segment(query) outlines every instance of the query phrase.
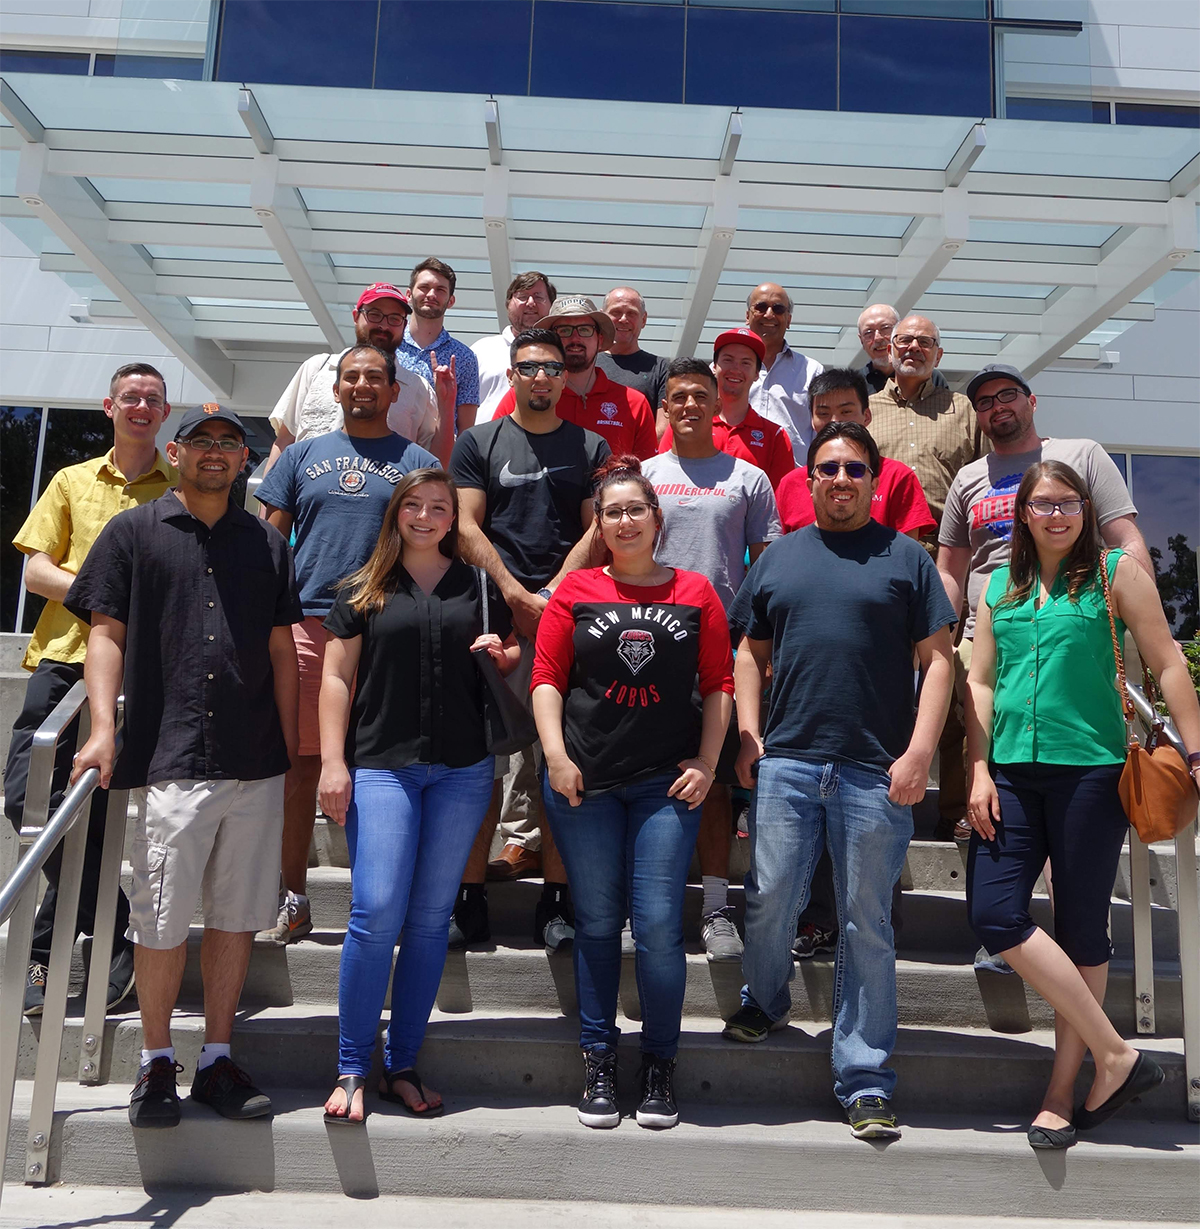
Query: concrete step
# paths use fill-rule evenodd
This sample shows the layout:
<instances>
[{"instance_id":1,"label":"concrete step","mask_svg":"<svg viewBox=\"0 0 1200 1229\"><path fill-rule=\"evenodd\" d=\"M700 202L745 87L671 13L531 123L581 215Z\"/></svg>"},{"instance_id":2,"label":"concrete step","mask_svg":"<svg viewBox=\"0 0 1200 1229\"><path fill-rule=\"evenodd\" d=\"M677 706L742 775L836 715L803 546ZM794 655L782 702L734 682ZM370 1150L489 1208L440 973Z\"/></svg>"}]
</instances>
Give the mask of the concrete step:
<instances>
[{"instance_id":1,"label":"concrete step","mask_svg":"<svg viewBox=\"0 0 1200 1229\"><path fill-rule=\"evenodd\" d=\"M580 1071L577 1020L513 1010L463 1015L434 1011L420 1058L421 1071L439 1090L469 1097L535 1097L558 1103L576 1097ZM1024 1113L1039 1103L1049 1077L1053 1053L1053 1032L1039 1029L1015 1038L980 1029L923 1027L900 1029L894 1060L905 1110ZM754 1046L722 1039L722 1020L695 1017L685 1020L680 1046L679 1094L690 1103L826 1106L831 1096L828 1026L796 1022ZM317 1088L333 1083L337 1060L337 1017L332 1006L300 1005L241 1011L235 1030L235 1057L266 1085ZM1182 1041L1168 1038L1136 1041L1163 1065L1168 1079L1136 1112L1151 1115L1186 1115ZM136 1077L143 1036L136 1015L109 1019L100 1076L105 1082L131 1083ZM172 1023L177 1055L191 1077L203 1038L203 1014L183 1010ZM65 1028L59 1079L71 1081L77 1072L81 1021L75 1017ZM19 1059L19 1078L33 1078L39 1021L23 1023ZM630 1079L637 1062L638 1025L621 1017L624 1038L621 1051ZM1085 1095L1091 1076L1086 1072L1080 1077L1079 1096Z\"/></svg>"},{"instance_id":2,"label":"concrete step","mask_svg":"<svg viewBox=\"0 0 1200 1229\"><path fill-rule=\"evenodd\" d=\"M649 1133L627 1120L611 1132L590 1131L577 1123L570 1099L461 1097L450 1092L445 1117L422 1122L371 1099L365 1127L325 1126L317 1096L272 1086L274 1118L232 1124L184 1098L181 1126L169 1131L132 1131L127 1119L128 1086L63 1089L51 1141L51 1181L152 1191L156 1216L171 1188L188 1188L206 1198L219 1191L337 1192L368 1201L380 1195L586 1201L581 1209L560 1205L545 1217L522 1223L583 1225L591 1200L654 1206L691 1205L672 1225L749 1222L703 1219L701 1208L746 1216L746 1209L854 1209L856 1225L888 1226L899 1213L920 1217L909 1225L934 1229L929 1207L954 1208L956 1226L973 1217L1057 1216L1127 1224L1132 1220L1192 1220L1195 1210L1196 1128L1181 1121L1114 1120L1065 1153L1035 1154L1024 1140L1024 1117L1000 1111L929 1113L903 1107L904 1137L888 1146L853 1140L833 1108L706 1107L681 1094L683 1120L675 1130ZM21 1177L30 1088L19 1090L6 1174ZM363 1225L377 1206L367 1202L350 1214ZM636 1206L620 1224L647 1224ZM348 1215L340 1204L322 1224ZM245 1218L221 1223L263 1224Z\"/></svg>"}]
</instances>

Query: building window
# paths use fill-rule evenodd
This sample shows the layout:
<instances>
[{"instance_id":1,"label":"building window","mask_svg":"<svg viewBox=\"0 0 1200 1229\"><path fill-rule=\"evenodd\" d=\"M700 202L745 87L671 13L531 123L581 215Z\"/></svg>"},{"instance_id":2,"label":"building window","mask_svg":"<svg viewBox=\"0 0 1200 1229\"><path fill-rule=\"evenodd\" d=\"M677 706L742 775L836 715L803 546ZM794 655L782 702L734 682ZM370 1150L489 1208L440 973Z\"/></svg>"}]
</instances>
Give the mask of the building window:
<instances>
[{"instance_id":1,"label":"building window","mask_svg":"<svg viewBox=\"0 0 1200 1229\"><path fill-rule=\"evenodd\" d=\"M20 597L24 555L11 543L30 511L34 487L39 434L43 411L38 407L0 406L0 542L0 631L9 632L16 630L16 618Z\"/></svg>"},{"instance_id":2,"label":"building window","mask_svg":"<svg viewBox=\"0 0 1200 1229\"><path fill-rule=\"evenodd\" d=\"M96 54L92 76L189 80L199 80L203 79L204 61L200 58L118 54Z\"/></svg>"},{"instance_id":3,"label":"building window","mask_svg":"<svg viewBox=\"0 0 1200 1229\"><path fill-rule=\"evenodd\" d=\"M76 75L89 75L91 58L90 53L80 53L15 49L0 49L0 72Z\"/></svg>"},{"instance_id":4,"label":"building window","mask_svg":"<svg viewBox=\"0 0 1200 1229\"><path fill-rule=\"evenodd\" d=\"M1200 128L1200 108L1184 106L1115 102L1115 120L1116 124L1195 128Z\"/></svg>"},{"instance_id":5,"label":"building window","mask_svg":"<svg viewBox=\"0 0 1200 1229\"><path fill-rule=\"evenodd\" d=\"M1108 102L1103 102L1080 99L1010 97L1006 98L1006 118L1011 119L1104 124L1110 124L1110 107Z\"/></svg>"}]
</instances>

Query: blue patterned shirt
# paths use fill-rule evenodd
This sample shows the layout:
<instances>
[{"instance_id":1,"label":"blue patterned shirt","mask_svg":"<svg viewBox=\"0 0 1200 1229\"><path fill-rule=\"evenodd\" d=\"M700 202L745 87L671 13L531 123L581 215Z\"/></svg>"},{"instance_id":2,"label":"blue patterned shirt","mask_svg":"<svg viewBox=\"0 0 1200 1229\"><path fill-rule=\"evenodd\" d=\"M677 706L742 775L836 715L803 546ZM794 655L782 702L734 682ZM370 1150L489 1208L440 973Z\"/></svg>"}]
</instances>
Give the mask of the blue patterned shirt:
<instances>
[{"instance_id":1,"label":"blue patterned shirt","mask_svg":"<svg viewBox=\"0 0 1200 1229\"><path fill-rule=\"evenodd\" d=\"M433 372L429 357L431 351L436 353L438 365L447 366L454 355L457 384L456 405L479 405L479 384L478 363L475 355L468 346L454 338L444 328L432 348L422 348L415 344L406 330L396 351L398 365L427 379L431 384L435 384Z\"/></svg>"}]
</instances>

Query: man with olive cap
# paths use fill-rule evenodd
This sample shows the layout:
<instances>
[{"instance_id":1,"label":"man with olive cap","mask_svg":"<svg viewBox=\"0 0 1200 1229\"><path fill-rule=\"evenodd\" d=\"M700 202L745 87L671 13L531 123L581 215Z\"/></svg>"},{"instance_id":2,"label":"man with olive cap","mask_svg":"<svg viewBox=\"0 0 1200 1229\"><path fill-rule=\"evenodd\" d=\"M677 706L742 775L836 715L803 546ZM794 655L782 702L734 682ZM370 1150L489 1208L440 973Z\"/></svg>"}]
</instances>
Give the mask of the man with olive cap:
<instances>
[{"instance_id":1,"label":"man with olive cap","mask_svg":"<svg viewBox=\"0 0 1200 1229\"><path fill-rule=\"evenodd\" d=\"M554 301L549 313L535 327L556 332L565 350L566 384L556 408L558 417L604 438L615 456L630 454L644 460L656 454L658 444L653 411L643 393L615 382L596 365L597 354L611 346L615 333L612 319L585 296L561 296ZM512 389L500 400L495 417L512 414L516 402Z\"/></svg>"}]
</instances>

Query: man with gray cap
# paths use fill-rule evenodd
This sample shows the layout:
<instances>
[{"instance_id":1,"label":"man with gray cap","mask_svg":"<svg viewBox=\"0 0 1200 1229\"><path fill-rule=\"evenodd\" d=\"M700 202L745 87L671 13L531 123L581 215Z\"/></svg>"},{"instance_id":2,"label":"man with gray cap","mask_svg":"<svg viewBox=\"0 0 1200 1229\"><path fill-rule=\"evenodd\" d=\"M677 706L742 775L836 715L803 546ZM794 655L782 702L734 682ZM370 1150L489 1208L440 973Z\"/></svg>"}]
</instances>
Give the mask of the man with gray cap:
<instances>
[{"instance_id":1,"label":"man with gray cap","mask_svg":"<svg viewBox=\"0 0 1200 1229\"><path fill-rule=\"evenodd\" d=\"M658 445L654 414L645 396L635 389L616 383L597 366L597 355L611 346L616 332L611 318L585 296L557 297L549 312L535 327L556 333L565 349L566 383L556 409L558 417L604 438L615 456L633 454L643 461L655 455ZM517 401L511 388L496 408L496 419L512 413Z\"/></svg>"},{"instance_id":2,"label":"man with gray cap","mask_svg":"<svg viewBox=\"0 0 1200 1229\"><path fill-rule=\"evenodd\" d=\"M1120 472L1101 445L1092 440L1039 437L1033 420L1038 401L1020 371L1007 364L987 364L972 378L966 389L980 430L995 450L961 467L950 486L938 537L937 565L952 605L960 610L965 592L969 606L963 637L956 650L956 705L961 702L963 684L970 661L977 604L991 573L1008 561L1017 490L1028 467L1041 460L1056 460L1073 467L1087 485L1103 539L1108 546L1124 548L1153 576L1153 568L1136 520L1137 512ZM955 826L955 837L969 840L970 830L964 819ZM941 751L945 758L949 749L944 741Z\"/></svg>"}]
</instances>

